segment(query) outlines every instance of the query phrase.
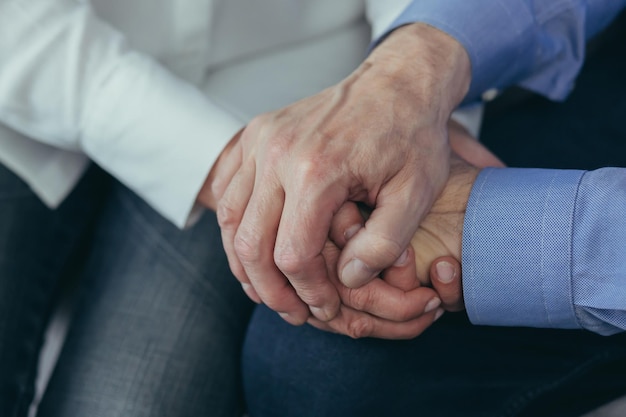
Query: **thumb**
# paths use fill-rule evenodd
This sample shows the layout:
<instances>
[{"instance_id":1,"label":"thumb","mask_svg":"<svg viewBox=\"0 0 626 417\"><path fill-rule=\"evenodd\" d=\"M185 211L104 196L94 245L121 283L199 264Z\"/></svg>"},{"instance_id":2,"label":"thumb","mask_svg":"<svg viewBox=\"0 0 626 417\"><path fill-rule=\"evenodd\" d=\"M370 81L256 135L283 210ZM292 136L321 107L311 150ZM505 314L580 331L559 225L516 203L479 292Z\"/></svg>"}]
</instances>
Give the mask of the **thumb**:
<instances>
[{"instance_id":1,"label":"thumb","mask_svg":"<svg viewBox=\"0 0 626 417\"><path fill-rule=\"evenodd\" d=\"M372 213L362 229L351 239L347 243L341 254L338 266L339 276L343 284L351 288L357 288L364 285L380 274L381 271L394 264L400 258L406 257L410 239L414 232L402 219L409 218L417 218L413 213L409 214L393 210L386 210L377 207ZM386 222L382 219L392 219Z\"/></svg>"},{"instance_id":2,"label":"thumb","mask_svg":"<svg viewBox=\"0 0 626 417\"><path fill-rule=\"evenodd\" d=\"M455 258L448 256L436 258L431 265L430 272L431 283L442 301L442 307L449 311L460 311L465 308L463 298L461 265Z\"/></svg>"},{"instance_id":3,"label":"thumb","mask_svg":"<svg viewBox=\"0 0 626 417\"><path fill-rule=\"evenodd\" d=\"M361 287L378 275L381 271L392 265L401 257L405 256L410 241L424 216L430 209L436 197L441 191L449 173L449 158L446 154L445 164L435 167L421 168L426 175L419 175L421 171L412 164L406 166L380 189L375 199L376 206L360 231L348 241L340 256L338 267L338 275L344 285L351 288Z\"/></svg>"}]
</instances>

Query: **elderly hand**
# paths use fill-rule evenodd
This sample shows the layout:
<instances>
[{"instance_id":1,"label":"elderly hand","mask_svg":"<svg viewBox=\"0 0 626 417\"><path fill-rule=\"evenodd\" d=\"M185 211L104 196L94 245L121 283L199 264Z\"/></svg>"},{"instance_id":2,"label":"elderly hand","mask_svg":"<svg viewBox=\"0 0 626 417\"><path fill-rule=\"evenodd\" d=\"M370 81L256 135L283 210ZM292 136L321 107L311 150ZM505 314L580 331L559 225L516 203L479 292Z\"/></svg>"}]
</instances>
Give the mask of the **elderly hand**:
<instances>
[{"instance_id":1,"label":"elderly hand","mask_svg":"<svg viewBox=\"0 0 626 417\"><path fill-rule=\"evenodd\" d=\"M472 186L479 169L454 156L452 163L451 174L442 194L420 225L412 240L412 247L391 267L385 270L380 279L375 279L360 288L352 289L345 286L336 278L332 267L338 260L340 247L345 244L345 235L337 232L346 229L346 220L337 219L345 215L337 215L332 229L333 242L327 241L323 254L329 266L329 274L340 295L342 302L338 315L327 323L311 317L309 323L320 329L348 335L353 338L370 337L393 339L409 339L418 336L443 314L444 309L455 311L462 308L462 291L460 287L459 264L464 213ZM449 281L444 278L445 268L452 273ZM432 278L435 291L429 288ZM447 258L436 259L443 256Z\"/></svg>"},{"instance_id":2,"label":"elderly hand","mask_svg":"<svg viewBox=\"0 0 626 417\"><path fill-rule=\"evenodd\" d=\"M337 260L339 279L350 288L364 285L397 260L405 251L419 223L444 185L449 170L449 147L447 139L447 120L452 110L460 101L469 87L470 71L468 55L458 41L427 25L416 24L403 27L392 33L355 72L337 85L288 107L253 119L240 138L242 163L219 202L217 212L225 248L231 268L251 298L263 302L293 324L302 324L312 315L325 322L336 316L340 307L340 296L328 273L323 253L333 216L347 200L361 201L374 209L365 227L352 237Z\"/></svg>"},{"instance_id":3,"label":"elderly hand","mask_svg":"<svg viewBox=\"0 0 626 417\"><path fill-rule=\"evenodd\" d=\"M404 256L384 272L384 279L374 279L362 287L354 289L344 286L338 279L335 266L339 258L341 248L347 243L345 231L354 224L355 218L362 217L354 203L345 203L333 220L332 233L332 241L327 241L323 251L323 255L329 267L328 271L331 282L336 286L342 300L338 315L327 323L312 316L307 322L320 329L346 335L353 338L372 337L391 339L410 339L419 335L444 313L439 307L441 302L434 290L427 287L421 287L417 279L412 248L407 251L407 256Z\"/></svg>"},{"instance_id":4,"label":"elderly hand","mask_svg":"<svg viewBox=\"0 0 626 417\"><path fill-rule=\"evenodd\" d=\"M451 146L454 153L451 164L451 173L444 190L420 225L412 239L413 250L398 260L394 266L384 271L381 279L376 279L359 289L349 289L334 279L343 303L338 317L326 323L313 318L308 322L321 329L342 333L354 337L411 338L417 336L441 316L444 310L455 311L463 308L460 268L461 246L464 215L473 183L481 167L491 166L502 167L503 163L455 122L450 122L449 129ZM331 237L338 247L328 243L324 254L330 266L336 259L336 254L353 232L346 233L357 215L350 213L350 206L344 206L333 220Z\"/></svg>"}]
</instances>

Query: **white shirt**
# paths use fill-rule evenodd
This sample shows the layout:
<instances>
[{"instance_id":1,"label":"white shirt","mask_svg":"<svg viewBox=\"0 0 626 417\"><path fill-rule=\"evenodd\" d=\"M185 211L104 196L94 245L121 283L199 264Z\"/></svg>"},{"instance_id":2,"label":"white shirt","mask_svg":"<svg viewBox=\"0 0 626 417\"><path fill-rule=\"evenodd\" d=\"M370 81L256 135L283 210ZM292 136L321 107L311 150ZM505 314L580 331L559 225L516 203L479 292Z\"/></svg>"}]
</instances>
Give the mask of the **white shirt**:
<instances>
[{"instance_id":1,"label":"white shirt","mask_svg":"<svg viewBox=\"0 0 626 417\"><path fill-rule=\"evenodd\" d=\"M383 30L404 8L409 0L149 0L95 0L91 3L77 0L0 0L0 161L24 179L45 203L53 208L66 198L92 159L144 199L159 212L181 228L187 223L198 193L210 169L226 143L253 116L313 94L341 80L363 60L371 31L363 19L366 4L375 30Z\"/></svg>"}]
</instances>

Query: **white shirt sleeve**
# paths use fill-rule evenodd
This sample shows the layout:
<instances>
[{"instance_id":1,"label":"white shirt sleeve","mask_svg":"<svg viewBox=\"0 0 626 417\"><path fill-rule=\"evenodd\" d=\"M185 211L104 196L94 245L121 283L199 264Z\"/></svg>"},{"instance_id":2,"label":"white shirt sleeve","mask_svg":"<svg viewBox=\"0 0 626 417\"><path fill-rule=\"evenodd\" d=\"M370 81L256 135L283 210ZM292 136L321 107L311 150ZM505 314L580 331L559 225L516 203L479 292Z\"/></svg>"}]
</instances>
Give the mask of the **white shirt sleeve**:
<instances>
[{"instance_id":1,"label":"white shirt sleeve","mask_svg":"<svg viewBox=\"0 0 626 417\"><path fill-rule=\"evenodd\" d=\"M378 39L389 27L393 22L404 10L411 2L411 0L366 0L366 13L367 19L372 28L372 39Z\"/></svg>"},{"instance_id":2,"label":"white shirt sleeve","mask_svg":"<svg viewBox=\"0 0 626 417\"><path fill-rule=\"evenodd\" d=\"M210 101L195 87L177 78L152 59L132 50L127 44L122 34L98 18L87 3L74 0L0 0L0 122L34 139L57 147L84 153L144 199L163 215L181 228L186 224L198 193L212 165L225 145L242 126L241 122Z\"/></svg>"}]
</instances>

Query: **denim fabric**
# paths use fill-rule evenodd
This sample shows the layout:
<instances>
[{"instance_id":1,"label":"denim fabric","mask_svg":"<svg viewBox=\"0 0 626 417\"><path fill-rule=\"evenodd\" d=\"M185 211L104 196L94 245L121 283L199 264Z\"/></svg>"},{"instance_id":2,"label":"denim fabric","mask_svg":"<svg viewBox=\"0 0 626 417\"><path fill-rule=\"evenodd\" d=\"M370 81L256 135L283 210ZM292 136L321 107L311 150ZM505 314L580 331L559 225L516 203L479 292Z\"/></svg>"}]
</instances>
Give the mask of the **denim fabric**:
<instances>
[{"instance_id":1,"label":"denim fabric","mask_svg":"<svg viewBox=\"0 0 626 417\"><path fill-rule=\"evenodd\" d=\"M33 380L36 374L38 354L42 341L42 335L56 295L58 285L62 278L74 273L80 262L78 250L97 211L97 206L108 191L101 175L92 169L73 195L56 211L48 210L22 181L0 164L0 416L25 416L34 392Z\"/></svg>"},{"instance_id":2,"label":"denim fabric","mask_svg":"<svg viewBox=\"0 0 626 417\"><path fill-rule=\"evenodd\" d=\"M293 328L264 307L258 307L253 316L244 347L243 365L245 391L251 417L360 416L507 417L578 416L626 392L626 333L605 337L585 331L471 326L465 314L446 314L422 335L412 341L352 340L342 336L320 332L308 326ZM553 103L539 97L510 101L511 96L505 96L488 106L482 140L511 166L591 169L603 166L626 166L626 78L623 70L626 60L623 50L626 34L622 31L593 56L583 70L572 96L563 104Z\"/></svg>"},{"instance_id":3,"label":"denim fabric","mask_svg":"<svg viewBox=\"0 0 626 417\"><path fill-rule=\"evenodd\" d=\"M79 280L78 301L66 342L37 414L44 417L240 416L243 404L239 361L242 341L252 306L229 271L215 216L208 212L191 230L179 231L124 187L100 173L102 185L86 179L59 211L50 212L33 200L39 211L30 212L14 207L14 218L0 217L3 230L2 270L10 271L1 278L0 322L9 324L1 327L2 387L0 399L2 416L24 416L32 394L32 387L41 335L58 281L66 275L63 266L69 263ZM50 226L49 215L64 217L45 240L41 238ZM12 192L16 197L2 206L7 210L18 202L17 195L26 194L29 200L34 199L27 189ZM75 199L88 208L84 214L66 210ZM21 250L4 250L14 248L17 240L26 242ZM33 245L41 253L42 260L33 257ZM106 182L112 183L107 193Z\"/></svg>"},{"instance_id":4,"label":"denim fabric","mask_svg":"<svg viewBox=\"0 0 626 417\"><path fill-rule=\"evenodd\" d=\"M250 417L389 417L412 416L435 417L506 417L510 416L543 417L577 416L625 392L626 352L624 335L605 337L582 331L471 326L464 314L446 314L437 323L419 337L409 341L392 341L372 339L353 340L344 336L322 332L309 326L293 327L281 320L277 314L262 306L255 310L244 347L244 384Z\"/></svg>"}]
</instances>

